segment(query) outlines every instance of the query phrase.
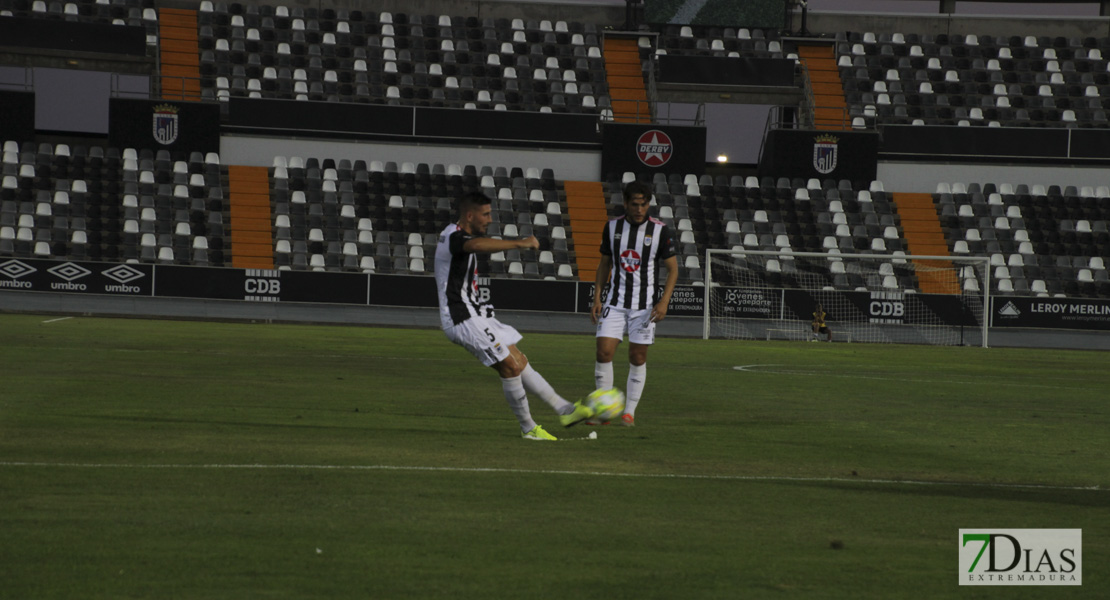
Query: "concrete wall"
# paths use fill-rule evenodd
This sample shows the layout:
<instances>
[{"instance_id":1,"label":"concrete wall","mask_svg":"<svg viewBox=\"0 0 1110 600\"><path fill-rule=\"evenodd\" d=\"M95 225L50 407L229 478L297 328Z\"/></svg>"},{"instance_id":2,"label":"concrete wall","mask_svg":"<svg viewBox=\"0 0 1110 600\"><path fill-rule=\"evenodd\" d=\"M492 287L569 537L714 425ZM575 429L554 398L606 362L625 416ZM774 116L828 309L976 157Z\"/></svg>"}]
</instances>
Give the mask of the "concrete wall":
<instances>
[{"instance_id":1,"label":"concrete wall","mask_svg":"<svg viewBox=\"0 0 1110 600\"><path fill-rule=\"evenodd\" d=\"M953 33L987 35L1038 35L1076 37L1110 37L1110 18L1048 18L977 16L938 14L876 14L845 12L814 12L809 13L807 26L811 32L830 34L840 31L911 32L922 34ZM430 15L473 16L481 18L522 18L528 20L567 20L621 28L625 15L624 0L316 0L239 0L243 4L278 5L323 8L345 8L350 10L402 12L409 14ZM197 8L202 0L157 0L157 6L185 8ZM794 14L794 30L800 25L800 11Z\"/></svg>"},{"instance_id":2,"label":"concrete wall","mask_svg":"<svg viewBox=\"0 0 1110 600\"><path fill-rule=\"evenodd\" d=\"M243 4L249 4L313 8L344 8L349 10L402 12L408 14L430 15L471 16L482 18L521 18L527 20L567 20L615 26L624 22L625 9L623 0L567 0L557 3L526 1L488 0L238 0ZM182 8L197 8L201 0L163 0L156 3L160 6Z\"/></svg>"},{"instance_id":3,"label":"concrete wall","mask_svg":"<svg viewBox=\"0 0 1110 600\"><path fill-rule=\"evenodd\" d=\"M272 166L274 156L292 156L357 160L452 164L460 165L553 168L556 178L566 180L600 181L603 175L600 171L601 152L422 144L421 145L242 136L223 136L221 140L221 159L224 163L254 166ZM1110 168L1094 166L999 164L979 164L903 161L883 161L878 164L878 177L888 191L934 193L938 182L964 182L1091 186L1110 186ZM734 162L742 162L740 155L731 157Z\"/></svg>"},{"instance_id":4,"label":"concrete wall","mask_svg":"<svg viewBox=\"0 0 1110 600\"><path fill-rule=\"evenodd\" d=\"M552 168L557 179L572 180L600 181L601 151L561 150L424 144L346 141L224 135L221 139L221 161L225 164L256 166L272 166L274 156L292 156L357 160L452 164L460 165Z\"/></svg>"},{"instance_id":5,"label":"concrete wall","mask_svg":"<svg viewBox=\"0 0 1110 600\"><path fill-rule=\"evenodd\" d=\"M1063 18L1043 17L1039 18L1023 17L978 16L939 14L876 14L849 12L809 12L806 29L815 34L834 34L838 32L872 32L877 33L892 32L927 34L969 34L999 36L1028 35L1057 37L1110 37L1110 17ZM800 28L800 13L796 12L793 18L795 32Z\"/></svg>"},{"instance_id":6,"label":"concrete wall","mask_svg":"<svg viewBox=\"0 0 1110 600\"><path fill-rule=\"evenodd\" d=\"M1105 167L1088 167L1059 165L1047 166L1004 164L994 165L950 163L896 162L880 162L878 166L878 177L888 192L909 192L932 193L936 191L938 182L964 182L1025 184L1060 185L1091 186L1110 186L1110 170Z\"/></svg>"}]
</instances>

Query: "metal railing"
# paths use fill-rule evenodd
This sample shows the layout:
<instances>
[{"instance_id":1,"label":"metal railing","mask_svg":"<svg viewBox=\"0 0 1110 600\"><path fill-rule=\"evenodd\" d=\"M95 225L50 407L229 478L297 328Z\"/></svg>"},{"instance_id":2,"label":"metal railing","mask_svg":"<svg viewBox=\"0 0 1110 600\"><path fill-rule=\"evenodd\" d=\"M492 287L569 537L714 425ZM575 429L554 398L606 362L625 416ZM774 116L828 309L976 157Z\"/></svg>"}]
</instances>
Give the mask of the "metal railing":
<instances>
[{"instance_id":1,"label":"metal railing","mask_svg":"<svg viewBox=\"0 0 1110 600\"><path fill-rule=\"evenodd\" d=\"M689 106L685 103L657 102L637 100L610 100L612 109L608 111L603 109L600 116L601 121L615 122L657 123L667 125L705 126L705 103L696 103L693 117L685 114L674 114L680 111L675 106Z\"/></svg>"},{"instance_id":2,"label":"metal railing","mask_svg":"<svg viewBox=\"0 0 1110 600\"><path fill-rule=\"evenodd\" d=\"M757 161L761 163L765 144L773 124L777 123L781 124L782 117L779 113L783 110L781 106L776 106L769 110L768 112L763 133L760 138L760 146L757 155Z\"/></svg>"},{"instance_id":3,"label":"metal railing","mask_svg":"<svg viewBox=\"0 0 1110 600\"><path fill-rule=\"evenodd\" d=\"M814 123L815 117L815 101L812 84L806 64L802 61L798 61L797 64L800 69L801 77L801 86L803 90L803 98L799 108L799 127L810 127Z\"/></svg>"},{"instance_id":4,"label":"metal railing","mask_svg":"<svg viewBox=\"0 0 1110 600\"><path fill-rule=\"evenodd\" d=\"M657 75L658 63L656 54L652 52L648 60L647 71L647 87L646 91L649 102L654 103L658 101ZM659 41L656 38L656 43Z\"/></svg>"},{"instance_id":5,"label":"metal railing","mask_svg":"<svg viewBox=\"0 0 1110 600\"><path fill-rule=\"evenodd\" d=\"M151 84L152 88L159 90L162 99L188 101L203 101L203 86L200 79L181 76L164 76L160 75L152 78ZM190 86L188 82L195 82L195 86ZM216 102L214 96L209 101Z\"/></svg>"},{"instance_id":6,"label":"metal railing","mask_svg":"<svg viewBox=\"0 0 1110 600\"><path fill-rule=\"evenodd\" d=\"M651 101L617 99L610 98L610 114L603 109L601 119L609 121L621 121L630 118L634 119L634 122L643 122L648 123L654 121L652 106Z\"/></svg>"},{"instance_id":7,"label":"metal railing","mask_svg":"<svg viewBox=\"0 0 1110 600\"><path fill-rule=\"evenodd\" d=\"M212 103L218 101L215 97L203 98L203 87L201 79L181 76L163 76L159 75L141 76L135 76L124 74L112 74L110 88L110 96L117 98L144 99L159 99L179 101L206 102ZM139 89L135 86L124 85L120 80L125 77L143 77L147 79L146 89Z\"/></svg>"},{"instance_id":8,"label":"metal railing","mask_svg":"<svg viewBox=\"0 0 1110 600\"><path fill-rule=\"evenodd\" d=\"M837 129L842 130L853 129L851 115L847 106L807 106L804 100L798 110L791 112L791 107L775 106L769 113L765 130L776 129Z\"/></svg>"},{"instance_id":9,"label":"metal railing","mask_svg":"<svg viewBox=\"0 0 1110 600\"><path fill-rule=\"evenodd\" d=\"M809 128L849 130L853 128L852 123L852 119L848 106L814 106L814 118L813 122Z\"/></svg>"}]
</instances>

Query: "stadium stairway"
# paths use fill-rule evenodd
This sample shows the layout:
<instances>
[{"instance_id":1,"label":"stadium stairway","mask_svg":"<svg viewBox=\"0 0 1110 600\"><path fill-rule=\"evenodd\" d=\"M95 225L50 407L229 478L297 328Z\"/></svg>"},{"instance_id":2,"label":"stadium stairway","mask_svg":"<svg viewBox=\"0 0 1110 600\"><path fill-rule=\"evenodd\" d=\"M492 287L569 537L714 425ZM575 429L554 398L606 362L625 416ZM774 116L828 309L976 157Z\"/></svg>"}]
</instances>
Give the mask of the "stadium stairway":
<instances>
[{"instance_id":1,"label":"stadium stairway","mask_svg":"<svg viewBox=\"0 0 1110 600\"><path fill-rule=\"evenodd\" d=\"M261 167L230 166L228 170L232 266L238 268L274 269L268 169Z\"/></svg>"},{"instance_id":2,"label":"stadium stairway","mask_svg":"<svg viewBox=\"0 0 1110 600\"><path fill-rule=\"evenodd\" d=\"M815 127L820 130L841 130L849 128L848 110L842 82L836 61L834 48L829 45L799 45L797 51L800 59L806 67L814 97L815 118Z\"/></svg>"},{"instance_id":3,"label":"stadium stairway","mask_svg":"<svg viewBox=\"0 0 1110 600\"><path fill-rule=\"evenodd\" d=\"M892 194L892 201L899 216L908 255L949 256L948 248L933 200L932 195L920 193L896 193ZM923 293L942 294L959 294L961 289L951 261L943 260L913 260L920 288Z\"/></svg>"},{"instance_id":4,"label":"stadium stairway","mask_svg":"<svg viewBox=\"0 0 1110 600\"><path fill-rule=\"evenodd\" d=\"M168 100L199 100L201 96L197 15L194 10L164 8L159 11L160 69L162 88L162 98Z\"/></svg>"},{"instance_id":5,"label":"stadium stairway","mask_svg":"<svg viewBox=\"0 0 1110 600\"><path fill-rule=\"evenodd\" d=\"M603 184L598 182L565 181L563 185L566 193L567 210L573 235L579 280L587 282L594 281L600 259L601 230L608 218Z\"/></svg>"},{"instance_id":6,"label":"stadium stairway","mask_svg":"<svg viewBox=\"0 0 1110 600\"><path fill-rule=\"evenodd\" d=\"M639 55L638 43L636 39L605 37L603 52L607 82L614 118L617 122L636 123L651 123L651 112L647 97Z\"/></svg>"}]
</instances>

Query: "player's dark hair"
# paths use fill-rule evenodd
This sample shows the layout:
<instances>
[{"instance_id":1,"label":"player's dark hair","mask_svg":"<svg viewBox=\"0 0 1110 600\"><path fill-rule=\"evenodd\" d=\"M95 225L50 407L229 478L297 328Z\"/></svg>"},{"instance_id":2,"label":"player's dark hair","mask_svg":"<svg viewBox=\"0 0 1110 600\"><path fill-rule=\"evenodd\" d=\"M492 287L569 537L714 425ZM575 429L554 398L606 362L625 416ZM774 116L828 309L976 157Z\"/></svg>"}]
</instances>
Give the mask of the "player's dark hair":
<instances>
[{"instance_id":1,"label":"player's dark hair","mask_svg":"<svg viewBox=\"0 0 1110 600\"><path fill-rule=\"evenodd\" d=\"M490 198L482 192L470 192L461 197L457 202L458 213L460 217L470 211L477 207L491 204Z\"/></svg>"},{"instance_id":2,"label":"player's dark hair","mask_svg":"<svg viewBox=\"0 0 1110 600\"><path fill-rule=\"evenodd\" d=\"M623 196L624 202L629 202L635 194L639 194L643 195L644 199L650 202L653 196L652 187L647 183L639 181L633 181L626 185L623 191Z\"/></svg>"}]
</instances>

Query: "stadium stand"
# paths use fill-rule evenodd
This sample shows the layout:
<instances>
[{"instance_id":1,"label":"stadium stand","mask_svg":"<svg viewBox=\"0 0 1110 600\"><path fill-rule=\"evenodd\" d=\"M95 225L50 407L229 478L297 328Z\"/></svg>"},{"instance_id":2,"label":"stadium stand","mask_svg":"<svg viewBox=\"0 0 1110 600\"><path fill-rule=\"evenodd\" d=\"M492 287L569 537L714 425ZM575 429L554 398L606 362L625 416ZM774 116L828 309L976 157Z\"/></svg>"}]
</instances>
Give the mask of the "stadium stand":
<instances>
[{"instance_id":1,"label":"stadium stand","mask_svg":"<svg viewBox=\"0 0 1110 600\"><path fill-rule=\"evenodd\" d=\"M995 278L1002 293L1064 294L1070 296L1104 296L1109 290L1102 257L1110 255L1110 234L1106 231L1110 216L1110 188L1044 186L940 183L934 198L953 253L990 256Z\"/></svg>"},{"instance_id":2,"label":"stadium stand","mask_svg":"<svg viewBox=\"0 0 1110 600\"><path fill-rule=\"evenodd\" d=\"M3 177L0 196L0 251L12 256L68 258L96 260L223 265L224 174L217 154L172 157L167 151L142 150L25 143L4 142Z\"/></svg>"},{"instance_id":3,"label":"stadium stand","mask_svg":"<svg viewBox=\"0 0 1110 600\"><path fill-rule=\"evenodd\" d=\"M745 248L751 250L825 252L832 256L841 253L877 253L899 255L972 254L992 257L994 292L1004 294L1032 293L1036 295L1104 296L1108 290L1104 256L1110 255L1110 189L1083 189L1001 184L942 184L923 206L916 198L886 192L880 181L857 185L849 181L737 178L657 175L653 178L659 218L675 228L683 282L697 282L702 275L698 261L706 248ZM864 281L854 274L830 272L830 284L839 289L883 290L883 281ZM621 185L635 174L611 175L606 183L611 209L618 205ZM939 237L921 239L921 222L933 224ZM906 279L900 285L929 292L928 283ZM782 261L783 276L788 278L793 265ZM951 189L962 204L958 211ZM1022 213L1035 214L1032 224Z\"/></svg>"},{"instance_id":4,"label":"stadium stand","mask_svg":"<svg viewBox=\"0 0 1110 600\"><path fill-rule=\"evenodd\" d=\"M1110 38L1077 38L1018 35L997 38L987 35L925 35L893 33L854 32L837 36L836 53L853 117L865 117L869 125L881 123L1038 127L1107 127L1108 86L1110 79L1103 51L1110 48Z\"/></svg>"},{"instance_id":5,"label":"stadium stand","mask_svg":"<svg viewBox=\"0 0 1110 600\"><path fill-rule=\"evenodd\" d=\"M575 272L563 191L550 170L394 162L277 157L269 170L274 219L274 262L278 268L362 271L393 273L429 273L439 230L452 219L452 202L466 190L479 188L495 200L490 234L508 237L536 235L547 244L534 256L514 252L494 254L489 260L490 273L525 278L573 278Z\"/></svg>"},{"instance_id":6,"label":"stadium stand","mask_svg":"<svg viewBox=\"0 0 1110 600\"><path fill-rule=\"evenodd\" d=\"M659 48L655 52L663 54L688 54L704 56L730 57L791 58L788 53L784 53L778 31L757 28L678 25L666 25L661 28ZM644 38L641 45L648 40Z\"/></svg>"},{"instance_id":7,"label":"stadium stand","mask_svg":"<svg viewBox=\"0 0 1110 600\"><path fill-rule=\"evenodd\" d=\"M558 181L550 170L281 157L265 173L264 218L269 231L258 228L259 216L236 217L234 168L222 167L216 154L172 157L167 151L19 144L4 142L0 213L0 252L12 256L294 269L421 274L429 272L437 232L450 218L451 200L474 186L496 199L491 234L509 237L534 234L546 243L538 254L509 252L489 257L490 273L518 278L591 279L601 218L619 213L621 187L636 174L612 174L595 191L595 204L580 204L582 182ZM683 284L701 282L704 251L709 248L907 255L940 253L935 245L916 250L909 214L920 220L921 205L885 191L880 181L859 185L846 181L658 174L647 180L654 186L658 217L674 228ZM943 183L927 199L924 210L935 215L945 253L991 256L995 293L1104 297L1110 289L1105 262L1110 253L1110 188ZM830 285L843 289L883 289L883 283L829 270ZM237 247L267 248L266 261L236 263ZM906 279L900 284L925 291L923 282ZM782 277L790 278L793 264L782 261Z\"/></svg>"},{"instance_id":8,"label":"stadium stand","mask_svg":"<svg viewBox=\"0 0 1110 600\"><path fill-rule=\"evenodd\" d=\"M608 107L609 100L597 29L593 24L561 21L532 21L418 14L202 2L198 16L201 79L205 96L224 100L234 96L405 105L555 112L596 113Z\"/></svg>"}]
</instances>

